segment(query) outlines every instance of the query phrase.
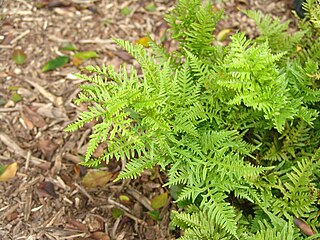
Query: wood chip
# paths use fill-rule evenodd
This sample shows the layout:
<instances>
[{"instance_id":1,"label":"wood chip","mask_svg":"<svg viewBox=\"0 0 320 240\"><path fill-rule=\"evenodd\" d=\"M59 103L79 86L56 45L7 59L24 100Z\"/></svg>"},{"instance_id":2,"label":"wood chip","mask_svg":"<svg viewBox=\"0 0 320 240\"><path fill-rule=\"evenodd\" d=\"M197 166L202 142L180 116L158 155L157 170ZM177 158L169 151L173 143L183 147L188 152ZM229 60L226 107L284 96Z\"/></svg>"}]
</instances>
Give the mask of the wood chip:
<instances>
[{"instance_id":1,"label":"wood chip","mask_svg":"<svg viewBox=\"0 0 320 240\"><path fill-rule=\"evenodd\" d=\"M0 132L0 141L2 141L8 148L10 150L14 153L22 157L27 159L28 157L27 151L24 150L19 146L6 134L2 132ZM44 160L31 156L30 158L30 162L36 165L40 165L47 162Z\"/></svg>"},{"instance_id":2,"label":"wood chip","mask_svg":"<svg viewBox=\"0 0 320 240\"><path fill-rule=\"evenodd\" d=\"M149 199L144 196L136 190L132 188L128 188L130 189L125 190L131 195L139 202L150 211L151 211L155 210L151 207L151 203Z\"/></svg>"},{"instance_id":3,"label":"wood chip","mask_svg":"<svg viewBox=\"0 0 320 240\"><path fill-rule=\"evenodd\" d=\"M50 101L56 106L61 106L63 103L63 99L54 95L48 91L40 85L38 84L33 80L33 81L26 79L23 80L25 81L35 88L46 98Z\"/></svg>"},{"instance_id":4,"label":"wood chip","mask_svg":"<svg viewBox=\"0 0 320 240\"><path fill-rule=\"evenodd\" d=\"M24 221L29 221L30 213L31 213L32 201L32 190L33 189L29 188L26 194L25 200L26 200L25 204L24 213Z\"/></svg>"}]
</instances>

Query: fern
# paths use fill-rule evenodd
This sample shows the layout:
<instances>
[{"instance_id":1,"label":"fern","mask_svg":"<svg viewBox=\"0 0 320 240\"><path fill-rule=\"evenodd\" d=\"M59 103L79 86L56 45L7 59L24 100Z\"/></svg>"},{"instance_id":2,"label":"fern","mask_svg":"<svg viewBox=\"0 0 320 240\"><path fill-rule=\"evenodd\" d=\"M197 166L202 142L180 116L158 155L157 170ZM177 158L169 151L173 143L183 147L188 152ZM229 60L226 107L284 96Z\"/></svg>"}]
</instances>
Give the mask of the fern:
<instances>
[{"instance_id":1,"label":"fern","mask_svg":"<svg viewBox=\"0 0 320 240\"><path fill-rule=\"evenodd\" d=\"M119 39L114 41L133 56L140 65L141 75L136 69L123 66L118 72L112 67L86 67L92 75L77 74L85 82L75 102L87 105L87 110L80 113L77 119L67 127L66 131L75 131L88 122L95 120L83 165L98 167L102 161L107 162L111 159L121 160L127 164L116 180L138 177L141 172L157 165L169 175L166 185L172 188L179 186L181 190L176 200L181 208L172 212L172 225L183 229L183 239L306 239L293 222L293 217L304 219L315 231L319 230L318 218L319 196L320 120L318 114L320 110L319 58L320 54L319 35L319 8L313 7L317 0L308 0L305 6L309 12L308 19L300 22L300 30L292 34L287 33L288 24L253 11L245 11L247 15L253 18L261 35L254 39L247 39L245 33L239 32L232 36L229 44L224 47L214 45L214 30L223 13L215 11L210 1L190 0L180 0L172 11L165 17L171 27L172 38L179 42L179 48L171 53L151 39L150 43L151 49ZM103 155L97 159L93 157L94 150L102 143L106 146Z\"/></svg>"},{"instance_id":2,"label":"fern","mask_svg":"<svg viewBox=\"0 0 320 240\"><path fill-rule=\"evenodd\" d=\"M248 16L254 20L256 24L259 31L260 35L256 40L257 42L262 43L267 42L271 49L275 53L280 53L284 55L288 55L293 54L296 49L296 45L300 42L304 35L304 31L298 31L292 34L288 34L287 31L290 22L288 21L282 23L278 17L274 19L270 16L263 16L261 12L257 12L250 10L244 11Z\"/></svg>"},{"instance_id":3,"label":"fern","mask_svg":"<svg viewBox=\"0 0 320 240\"><path fill-rule=\"evenodd\" d=\"M211 222L206 213L206 211L201 211L198 207L194 206L190 206L184 214L184 212L180 213L175 211L172 212L173 216L172 225L182 227L185 231L185 235L179 239L181 240L202 239L207 239L218 240L223 239L227 240L232 238L218 226Z\"/></svg>"},{"instance_id":4,"label":"fern","mask_svg":"<svg viewBox=\"0 0 320 240\"><path fill-rule=\"evenodd\" d=\"M270 239L279 240L294 240L298 238L295 238L294 231L292 225L286 223L280 228L275 228L269 224L265 222L260 222L261 230L257 232L258 233L253 236L248 238L248 240L266 240Z\"/></svg>"},{"instance_id":5,"label":"fern","mask_svg":"<svg viewBox=\"0 0 320 240\"><path fill-rule=\"evenodd\" d=\"M185 0L183 1L178 1L176 6L165 18L171 28L172 38L178 40L182 48L183 48L194 53L200 54L205 56L209 52L216 50L211 45L214 39L213 34L216 24L222 16L222 12L216 12L212 11L212 6L208 0L201 6L201 0Z\"/></svg>"},{"instance_id":6,"label":"fern","mask_svg":"<svg viewBox=\"0 0 320 240\"><path fill-rule=\"evenodd\" d=\"M297 166L293 166L291 171L284 176L279 178L279 187L283 195L284 201L289 203L287 211L289 212L292 211L292 214L297 217L308 217L311 212L317 210L313 206L316 200L316 196L315 195L317 190L314 188L313 179L313 173L315 169L311 169L315 166L311 160L302 159L304 160L298 162ZM312 194L311 193L312 191L316 191Z\"/></svg>"}]
</instances>

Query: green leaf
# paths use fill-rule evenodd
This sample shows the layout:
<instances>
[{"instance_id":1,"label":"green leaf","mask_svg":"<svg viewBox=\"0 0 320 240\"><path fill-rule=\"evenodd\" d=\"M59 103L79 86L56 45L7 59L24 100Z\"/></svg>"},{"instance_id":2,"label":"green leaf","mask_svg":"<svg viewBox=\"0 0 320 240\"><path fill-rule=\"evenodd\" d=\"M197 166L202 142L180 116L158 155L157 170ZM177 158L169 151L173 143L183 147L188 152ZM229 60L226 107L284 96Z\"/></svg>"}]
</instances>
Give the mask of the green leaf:
<instances>
[{"instance_id":1,"label":"green leaf","mask_svg":"<svg viewBox=\"0 0 320 240\"><path fill-rule=\"evenodd\" d=\"M5 104L6 102L6 100L2 97L0 97L0 106Z\"/></svg>"},{"instance_id":2,"label":"green leaf","mask_svg":"<svg viewBox=\"0 0 320 240\"><path fill-rule=\"evenodd\" d=\"M16 51L15 49L12 55L12 58L17 65L21 65L25 63L26 61L27 56L26 55L22 50L18 49Z\"/></svg>"},{"instance_id":3,"label":"green leaf","mask_svg":"<svg viewBox=\"0 0 320 240\"><path fill-rule=\"evenodd\" d=\"M92 58L96 58L99 57L97 53L94 51L85 51L83 52L79 52L75 54L74 55L75 58L80 58L78 59L84 60Z\"/></svg>"},{"instance_id":4,"label":"green leaf","mask_svg":"<svg viewBox=\"0 0 320 240\"><path fill-rule=\"evenodd\" d=\"M122 202L128 202L126 203L130 202L130 198L126 195L123 195L123 194L119 196L119 200Z\"/></svg>"},{"instance_id":5,"label":"green leaf","mask_svg":"<svg viewBox=\"0 0 320 240\"><path fill-rule=\"evenodd\" d=\"M160 214L158 210L154 210L152 211L148 211L147 213L153 220L157 221L161 221L160 216Z\"/></svg>"},{"instance_id":6,"label":"green leaf","mask_svg":"<svg viewBox=\"0 0 320 240\"><path fill-rule=\"evenodd\" d=\"M5 171L7 166L5 165L0 165L0 177Z\"/></svg>"},{"instance_id":7,"label":"green leaf","mask_svg":"<svg viewBox=\"0 0 320 240\"><path fill-rule=\"evenodd\" d=\"M130 15L132 11L130 7L127 6L121 9L121 14L122 16L126 16Z\"/></svg>"},{"instance_id":8,"label":"green leaf","mask_svg":"<svg viewBox=\"0 0 320 240\"><path fill-rule=\"evenodd\" d=\"M59 49L62 51L76 51L77 49L77 47L72 43L68 42L64 42Z\"/></svg>"},{"instance_id":9,"label":"green leaf","mask_svg":"<svg viewBox=\"0 0 320 240\"><path fill-rule=\"evenodd\" d=\"M153 3L148 3L150 4L146 5L145 9L150 12L152 12L156 11L156 5Z\"/></svg>"},{"instance_id":10,"label":"green leaf","mask_svg":"<svg viewBox=\"0 0 320 240\"><path fill-rule=\"evenodd\" d=\"M95 69L95 67L91 65L89 65L85 67L86 70L90 72L93 72Z\"/></svg>"},{"instance_id":11,"label":"green leaf","mask_svg":"<svg viewBox=\"0 0 320 240\"><path fill-rule=\"evenodd\" d=\"M116 219L124 215L124 213L121 209L117 208L112 208L111 212L114 219L115 218Z\"/></svg>"},{"instance_id":12,"label":"green leaf","mask_svg":"<svg viewBox=\"0 0 320 240\"><path fill-rule=\"evenodd\" d=\"M19 90L20 86L14 85L10 85L9 87L8 85L8 90L12 91L16 91Z\"/></svg>"},{"instance_id":13,"label":"green leaf","mask_svg":"<svg viewBox=\"0 0 320 240\"><path fill-rule=\"evenodd\" d=\"M178 208L184 208L189 205L192 204L192 201L189 199L185 200L182 200L177 203Z\"/></svg>"},{"instance_id":14,"label":"green leaf","mask_svg":"<svg viewBox=\"0 0 320 240\"><path fill-rule=\"evenodd\" d=\"M50 71L63 66L69 62L69 57L67 56L60 56L56 58L47 62L42 68L41 71L44 72Z\"/></svg>"},{"instance_id":15,"label":"green leaf","mask_svg":"<svg viewBox=\"0 0 320 240\"><path fill-rule=\"evenodd\" d=\"M13 93L11 96L11 100L16 103L22 101L22 96L21 95L17 93Z\"/></svg>"},{"instance_id":16,"label":"green leaf","mask_svg":"<svg viewBox=\"0 0 320 240\"><path fill-rule=\"evenodd\" d=\"M224 29L222 30L217 34L216 39L219 41L224 41L227 37L228 35L231 31L231 29Z\"/></svg>"},{"instance_id":17,"label":"green leaf","mask_svg":"<svg viewBox=\"0 0 320 240\"><path fill-rule=\"evenodd\" d=\"M163 207L167 204L168 198L168 192L165 192L165 193L155 196L151 201L151 207L154 209L159 209Z\"/></svg>"},{"instance_id":18,"label":"green leaf","mask_svg":"<svg viewBox=\"0 0 320 240\"><path fill-rule=\"evenodd\" d=\"M174 185L171 187L170 188L170 193L171 197L175 200L177 200L179 195L181 192L184 186L181 184L177 184L179 185Z\"/></svg>"},{"instance_id":19,"label":"green leaf","mask_svg":"<svg viewBox=\"0 0 320 240\"><path fill-rule=\"evenodd\" d=\"M105 171L91 171L86 174L82 180L82 184L86 187L91 188L93 188L101 186L105 186L110 180L113 175L112 173Z\"/></svg>"}]
</instances>

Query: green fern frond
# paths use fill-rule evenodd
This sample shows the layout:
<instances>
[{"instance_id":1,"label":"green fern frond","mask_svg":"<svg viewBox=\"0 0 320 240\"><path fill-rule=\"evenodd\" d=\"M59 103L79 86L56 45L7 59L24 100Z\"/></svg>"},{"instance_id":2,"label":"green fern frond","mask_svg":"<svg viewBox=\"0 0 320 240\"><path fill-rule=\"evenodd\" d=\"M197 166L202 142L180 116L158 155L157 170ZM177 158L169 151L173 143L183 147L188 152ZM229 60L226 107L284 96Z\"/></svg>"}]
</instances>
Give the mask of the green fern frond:
<instances>
[{"instance_id":1,"label":"green fern frond","mask_svg":"<svg viewBox=\"0 0 320 240\"><path fill-rule=\"evenodd\" d=\"M131 160L126 164L126 168L121 172L117 179L117 180L124 179L129 179L127 178L133 179L139 176L144 170L149 169L150 169L158 163L154 160L151 160L145 157L139 157L141 158Z\"/></svg>"},{"instance_id":2,"label":"green fern frond","mask_svg":"<svg viewBox=\"0 0 320 240\"><path fill-rule=\"evenodd\" d=\"M84 124L89 122L95 119L96 120L97 120L101 117L107 116L106 115L106 111L101 111L100 107L98 107L99 109L92 107L89 106L88 109L90 111L81 112L76 122L69 124L65 130L68 131L74 131L82 127Z\"/></svg>"},{"instance_id":3,"label":"green fern frond","mask_svg":"<svg viewBox=\"0 0 320 240\"><path fill-rule=\"evenodd\" d=\"M295 240L297 239L294 233L294 230L291 224L290 223L286 223L280 228L276 228L265 222L264 223L260 222L260 225L262 229L255 234L255 235L248 238L248 240L268 240L272 239L277 240Z\"/></svg>"},{"instance_id":4,"label":"green fern frond","mask_svg":"<svg viewBox=\"0 0 320 240\"><path fill-rule=\"evenodd\" d=\"M214 49L211 45L213 41L213 32L217 23L222 17L222 11L218 12L214 12L210 3L210 1L206 1L203 5L200 0L189 0L185 1L178 1L177 5L172 11L167 14L165 18L171 28L172 36L173 38L178 40L182 48L186 48L187 50L192 52L197 55L199 54L202 55L209 51Z\"/></svg>"},{"instance_id":5,"label":"green fern frond","mask_svg":"<svg viewBox=\"0 0 320 240\"><path fill-rule=\"evenodd\" d=\"M310 192L315 191L314 185L312 182L314 175L313 170L314 172L312 161L307 159L303 159L302 161L297 162L297 166L292 166L292 171L286 174L281 180L283 183L283 190L284 198L289 198L289 207L293 214L297 217L307 217L311 212L317 210L313 206L316 200L317 196L316 196Z\"/></svg>"},{"instance_id":6,"label":"green fern frond","mask_svg":"<svg viewBox=\"0 0 320 240\"><path fill-rule=\"evenodd\" d=\"M318 0L308 0L303 3L303 7L306 11L308 16L314 27L314 28L319 29L320 29L320 1Z\"/></svg>"},{"instance_id":7,"label":"green fern frond","mask_svg":"<svg viewBox=\"0 0 320 240\"><path fill-rule=\"evenodd\" d=\"M182 212L172 211L172 225L181 227L186 230L184 230L184 236L177 239L181 240L198 239L218 240L237 239L230 236L222 229L209 219L207 213L202 211L196 206L189 206L186 211L187 212Z\"/></svg>"},{"instance_id":8,"label":"green fern frond","mask_svg":"<svg viewBox=\"0 0 320 240\"><path fill-rule=\"evenodd\" d=\"M267 42L271 49L275 53L281 53L292 54L296 50L296 46L301 40L304 35L304 31L298 31L292 34L287 33L288 28L290 21L281 22L279 18L274 18L274 20L271 16L265 15L265 16L260 12L251 10L247 10L243 12L255 21L257 27L259 31L260 35L255 41L261 43Z\"/></svg>"},{"instance_id":9,"label":"green fern frond","mask_svg":"<svg viewBox=\"0 0 320 240\"><path fill-rule=\"evenodd\" d=\"M178 72L177 70L175 76L174 81L174 85L173 87L175 88L174 97L178 99L178 103L185 105L190 105L195 102L197 102L197 99L199 95L200 91L199 84L195 83L191 76L190 72L190 68L188 63L184 63L179 70Z\"/></svg>"},{"instance_id":10,"label":"green fern frond","mask_svg":"<svg viewBox=\"0 0 320 240\"><path fill-rule=\"evenodd\" d=\"M209 221L215 222L218 225L236 237L237 235L237 228L235 220L235 213L233 208L226 202L223 200L227 197L224 194L220 193L209 192L208 194L204 195L203 194L203 199L201 204L200 207L202 207L208 214Z\"/></svg>"}]
</instances>

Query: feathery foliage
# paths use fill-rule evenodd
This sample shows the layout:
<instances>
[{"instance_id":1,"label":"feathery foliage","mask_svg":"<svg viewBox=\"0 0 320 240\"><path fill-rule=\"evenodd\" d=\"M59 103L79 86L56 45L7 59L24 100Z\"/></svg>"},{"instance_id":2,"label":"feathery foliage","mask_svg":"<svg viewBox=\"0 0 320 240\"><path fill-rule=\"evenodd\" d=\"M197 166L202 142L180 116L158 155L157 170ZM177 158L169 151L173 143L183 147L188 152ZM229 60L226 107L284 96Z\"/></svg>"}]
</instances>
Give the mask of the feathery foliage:
<instances>
[{"instance_id":1,"label":"feathery foliage","mask_svg":"<svg viewBox=\"0 0 320 240\"><path fill-rule=\"evenodd\" d=\"M165 17L171 27L172 37L181 44L175 52L169 52L152 40L150 51L139 45L122 40L115 41L135 58L141 67L142 75L136 69L123 66L118 72L112 67L86 67L93 75L77 75L89 83L82 85L76 103L88 103L88 110L80 113L77 120L67 127L66 131L75 131L88 122L96 120L83 164L87 166L98 166L103 161L127 159L126 167L117 179L135 178L143 171L158 165L168 174L169 179L166 184L170 187L183 186L176 202L183 203L179 210L172 212L172 225L183 229L182 240L193 239L307 239L294 224L293 217L304 219L315 233L319 230L319 200L320 120L318 114L320 109L319 70L320 46L319 35L320 11L316 4L319 0L308 0L305 6L308 19L301 22L299 31L291 35L287 33L288 24L253 11L244 12L256 22L260 36L254 39L247 39L244 33L239 32L230 37L230 43L224 47L214 45L214 30L223 13L214 9L209 1L191 0L180 0L172 11ZM95 160L92 155L101 142L106 144L105 153Z\"/></svg>"}]
</instances>

